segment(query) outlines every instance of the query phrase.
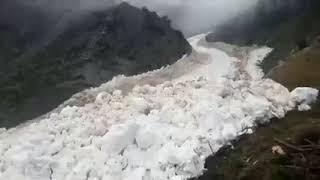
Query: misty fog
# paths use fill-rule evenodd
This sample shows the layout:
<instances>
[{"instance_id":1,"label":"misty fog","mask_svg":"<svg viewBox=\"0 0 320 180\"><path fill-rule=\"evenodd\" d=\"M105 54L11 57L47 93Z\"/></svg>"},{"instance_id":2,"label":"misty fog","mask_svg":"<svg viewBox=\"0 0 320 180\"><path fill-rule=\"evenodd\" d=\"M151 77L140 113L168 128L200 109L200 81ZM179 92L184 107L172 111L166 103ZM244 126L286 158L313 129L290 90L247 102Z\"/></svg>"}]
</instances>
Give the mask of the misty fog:
<instances>
[{"instance_id":1,"label":"misty fog","mask_svg":"<svg viewBox=\"0 0 320 180\"><path fill-rule=\"evenodd\" d=\"M155 11L161 16L167 16L171 19L173 27L182 31L187 36L214 30L214 28L231 18L238 15L242 12L253 7L259 0L32 0L28 1L20 0L4 0L3 2L11 3L13 2L17 2L31 8L38 8L49 16L59 17L64 16L69 18L71 13L74 16L79 16L84 12L91 10L101 10L124 1L128 2L133 5L139 7L146 7L151 10Z\"/></svg>"},{"instance_id":2,"label":"misty fog","mask_svg":"<svg viewBox=\"0 0 320 180\"><path fill-rule=\"evenodd\" d=\"M159 15L164 16L168 16L172 21L173 26L178 29L182 30L186 36L197 34L214 30L217 26L249 9L254 7L259 0L125 0L132 4L140 7L145 6L150 9L156 11Z\"/></svg>"}]
</instances>

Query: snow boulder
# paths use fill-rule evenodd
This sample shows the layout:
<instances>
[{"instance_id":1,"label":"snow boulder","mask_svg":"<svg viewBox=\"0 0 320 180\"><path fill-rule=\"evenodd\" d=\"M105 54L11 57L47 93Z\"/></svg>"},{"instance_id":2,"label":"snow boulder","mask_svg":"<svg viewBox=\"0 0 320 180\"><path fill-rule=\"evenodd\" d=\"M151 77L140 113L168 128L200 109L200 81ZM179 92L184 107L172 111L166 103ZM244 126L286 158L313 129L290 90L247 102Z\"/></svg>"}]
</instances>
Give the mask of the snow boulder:
<instances>
[{"instance_id":1,"label":"snow boulder","mask_svg":"<svg viewBox=\"0 0 320 180\"><path fill-rule=\"evenodd\" d=\"M298 110L301 111L307 111L311 109L310 104L315 102L317 101L318 93L319 95L319 90L307 87L301 87L294 89L291 93L292 100L298 105Z\"/></svg>"}]
</instances>

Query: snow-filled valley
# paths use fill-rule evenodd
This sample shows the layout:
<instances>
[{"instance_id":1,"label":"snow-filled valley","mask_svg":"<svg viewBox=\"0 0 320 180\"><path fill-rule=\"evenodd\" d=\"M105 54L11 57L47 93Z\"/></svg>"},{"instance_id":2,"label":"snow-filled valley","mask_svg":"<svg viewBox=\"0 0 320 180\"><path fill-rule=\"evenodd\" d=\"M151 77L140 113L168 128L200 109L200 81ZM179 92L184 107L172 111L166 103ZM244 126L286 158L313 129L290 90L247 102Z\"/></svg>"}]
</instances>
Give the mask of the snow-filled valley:
<instances>
[{"instance_id":1,"label":"snow-filled valley","mask_svg":"<svg viewBox=\"0 0 320 180\"><path fill-rule=\"evenodd\" d=\"M270 79L263 78L263 73L257 64L272 50L267 47L242 48L229 45L216 46L205 41L205 34L188 39L194 50L192 54L183 57L173 65L154 71L131 77L119 76L99 87L90 89L76 95L66 102L63 106L43 117L12 129L0 129L0 179L11 180L167 180L181 180L202 175L206 158L223 146L243 133L253 133L252 127L260 123L267 123L272 117L283 118L288 111L296 109L303 110L309 110L312 102L316 101L319 91L311 88L298 88L291 92L286 88Z\"/></svg>"}]
</instances>

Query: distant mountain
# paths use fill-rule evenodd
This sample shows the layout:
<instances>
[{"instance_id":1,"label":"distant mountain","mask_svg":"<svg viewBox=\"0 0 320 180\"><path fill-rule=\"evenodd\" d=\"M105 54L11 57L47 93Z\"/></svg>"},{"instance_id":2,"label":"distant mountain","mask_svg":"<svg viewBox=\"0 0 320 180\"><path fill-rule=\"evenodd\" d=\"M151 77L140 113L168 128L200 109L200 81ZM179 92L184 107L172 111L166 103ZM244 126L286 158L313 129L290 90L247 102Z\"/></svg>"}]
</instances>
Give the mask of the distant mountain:
<instances>
[{"instance_id":1,"label":"distant mountain","mask_svg":"<svg viewBox=\"0 0 320 180\"><path fill-rule=\"evenodd\" d=\"M26 120L45 113L61 103L75 93L89 87L96 86L119 74L132 75L156 69L173 63L184 55L191 52L191 47L180 32L171 28L168 18L159 18L157 14L146 9L139 9L126 3L102 10L88 11L81 14L74 14L66 15L58 21L33 8L28 8L20 4L16 6L9 3L10 7L17 7L22 9L21 14L17 12L17 17L8 17L8 13L0 19L0 61L0 96L0 127L7 126L13 126L19 123L19 120ZM55 22L54 26L47 22Z\"/></svg>"},{"instance_id":2,"label":"distant mountain","mask_svg":"<svg viewBox=\"0 0 320 180\"><path fill-rule=\"evenodd\" d=\"M320 17L320 1L316 0L259 0L256 7L233 19L226 24L222 26L215 32L207 36L207 41L221 41L233 44L246 45L258 44L259 45L267 45L275 49L263 63L263 68L265 72L269 72L280 60L285 60L288 55L293 51L301 49L309 45L312 41L320 32L320 25L319 21Z\"/></svg>"}]
</instances>

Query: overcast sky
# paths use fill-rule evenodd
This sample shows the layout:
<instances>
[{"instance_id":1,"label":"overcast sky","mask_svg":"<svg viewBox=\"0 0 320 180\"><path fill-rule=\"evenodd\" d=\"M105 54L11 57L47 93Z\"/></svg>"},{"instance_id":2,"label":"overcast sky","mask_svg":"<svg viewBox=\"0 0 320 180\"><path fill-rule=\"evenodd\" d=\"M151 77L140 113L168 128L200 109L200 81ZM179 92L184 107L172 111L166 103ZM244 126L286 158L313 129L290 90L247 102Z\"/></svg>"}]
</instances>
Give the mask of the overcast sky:
<instances>
[{"instance_id":1,"label":"overcast sky","mask_svg":"<svg viewBox=\"0 0 320 180\"><path fill-rule=\"evenodd\" d=\"M140 7L145 6L161 15L167 15L173 21L173 25L177 28L183 31L187 36L190 35L214 30L214 27L237 15L246 10L252 8L256 4L258 0L125 0L132 4Z\"/></svg>"}]
</instances>

